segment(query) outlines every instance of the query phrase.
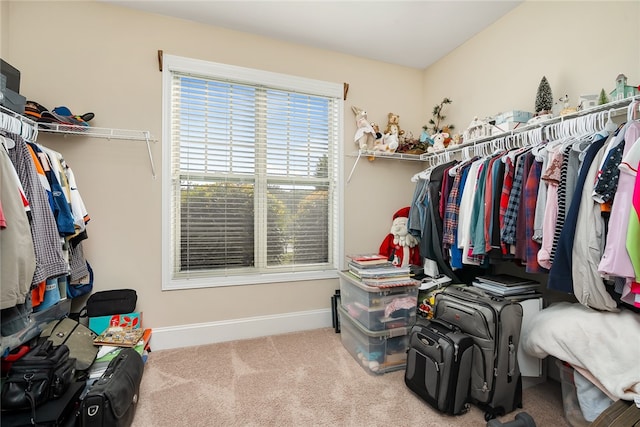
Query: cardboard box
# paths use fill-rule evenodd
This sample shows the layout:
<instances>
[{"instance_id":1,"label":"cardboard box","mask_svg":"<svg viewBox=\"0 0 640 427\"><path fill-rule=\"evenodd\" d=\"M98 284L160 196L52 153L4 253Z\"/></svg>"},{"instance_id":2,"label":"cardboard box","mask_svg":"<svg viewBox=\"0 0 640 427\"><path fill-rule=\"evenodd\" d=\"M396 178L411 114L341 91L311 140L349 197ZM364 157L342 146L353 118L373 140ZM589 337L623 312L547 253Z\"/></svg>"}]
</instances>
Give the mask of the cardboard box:
<instances>
[{"instance_id":1,"label":"cardboard box","mask_svg":"<svg viewBox=\"0 0 640 427\"><path fill-rule=\"evenodd\" d=\"M117 326L136 329L141 328L142 324L142 312L135 312L131 313L111 315L109 316L89 317L89 328L95 333L99 335L100 334L110 327Z\"/></svg>"}]
</instances>

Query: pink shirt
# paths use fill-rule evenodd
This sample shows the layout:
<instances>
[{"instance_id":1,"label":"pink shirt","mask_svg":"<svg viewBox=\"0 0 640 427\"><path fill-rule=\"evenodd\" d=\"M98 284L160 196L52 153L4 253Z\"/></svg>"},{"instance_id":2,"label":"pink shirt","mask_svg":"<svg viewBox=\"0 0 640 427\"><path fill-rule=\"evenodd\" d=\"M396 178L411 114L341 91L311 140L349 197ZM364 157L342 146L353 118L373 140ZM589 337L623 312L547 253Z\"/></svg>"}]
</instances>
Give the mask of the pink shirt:
<instances>
[{"instance_id":1,"label":"pink shirt","mask_svg":"<svg viewBox=\"0 0 640 427\"><path fill-rule=\"evenodd\" d=\"M546 269L550 269L552 264L550 255L551 255L558 210L558 198L557 193L563 154L561 149L556 149L549 153L550 160L546 170L540 178L548 183L546 203L543 220L542 239L541 247L537 254L538 264Z\"/></svg>"},{"instance_id":2,"label":"pink shirt","mask_svg":"<svg viewBox=\"0 0 640 427\"><path fill-rule=\"evenodd\" d=\"M621 167L618 184L613 203L609 223L609 229L607 235L607 240L604 253L598 267L598 272L603 275L630 278L635 278L635 271L626 248L626 240L635 182L635 177L629 168ZM640 122L635 121L630 124L625 133L625 145L623 155L623 162L628 159L627 155L631 152L633 147L640 136Z\"/></svg>"}]
</instances>

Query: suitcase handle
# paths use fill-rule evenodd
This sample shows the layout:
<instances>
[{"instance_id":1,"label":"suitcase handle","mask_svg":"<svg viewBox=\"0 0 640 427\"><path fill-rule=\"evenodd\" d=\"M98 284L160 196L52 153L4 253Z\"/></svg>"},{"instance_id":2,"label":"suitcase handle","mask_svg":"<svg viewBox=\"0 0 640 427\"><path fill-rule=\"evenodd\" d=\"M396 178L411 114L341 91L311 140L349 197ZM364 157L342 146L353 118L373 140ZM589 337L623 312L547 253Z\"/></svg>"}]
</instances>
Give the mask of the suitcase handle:
<instances>
[{"instance_id":1,"label":"suitcase handle","mask_svg":"<svg viewBox=\"0 0 640 427\"><path fill-rule=\"evenodd\" d=\"M451 323L445 321L441 319L435 317L429 320L432 321L430 322L437 323L450 329L454 331L461 331L460 327Z\"/></svg>"},{"instance_id":2,"label":"suitcase handle","mask_svg":"<svg viewBox=\"0 0 640 427\"><path fill-rule=\"evenodd\" d=\"M427 336L419 332L418 331L417 336L418 340L425 344L425 345L432 346L436 346L437 344L434 340Z\"/></svg>"},{"instance_id":3,"label":"suitcase handle","mask_svg":"<svg viewBox=\"0 0 640 427\"><path fill-rule=\"evenodd\" d=\"M515 346L513 342L513 337L509 336L509 342L508 346L509 352L509 363L507 371L507 375L510 377L509 381L511 381L511 377L513 377L515 372L517 352Z\"/></svg>"}]
</instances>

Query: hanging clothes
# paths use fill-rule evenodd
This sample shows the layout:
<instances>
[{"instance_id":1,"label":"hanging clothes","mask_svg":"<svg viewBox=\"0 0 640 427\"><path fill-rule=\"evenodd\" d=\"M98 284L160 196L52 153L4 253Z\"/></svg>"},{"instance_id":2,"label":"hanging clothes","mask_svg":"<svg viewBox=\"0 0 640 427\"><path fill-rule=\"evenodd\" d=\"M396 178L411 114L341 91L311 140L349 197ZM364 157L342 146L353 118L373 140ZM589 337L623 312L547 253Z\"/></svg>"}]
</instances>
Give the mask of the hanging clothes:
<instances>
[{"instance_id":1,"label":"hanging clothes","mask_svg":"<svg viewBox=\"0 0 640 427\"><path fill-rule=\"evenodd\" d=\"M423 202L426 209L423 224L423 233L420 240L420 254L425 258L435 261L441 274L445 274L453 280L458 282L458 279L451 269L449 265L444 259L442 251L443 221L439 214L440 198L440 193L444 172L458 162L453 161L435 167L430 173Z\"/></svg>"},{"instance_id":2,"label":"hanging clothes","mask_svg":"<svg viewBox=\"0 0 640 427\"><path fill-rule=\"evenodd\" d=\"M0 262L2 266L0 270L0 309L7 309L26 302L33 276L36 269L36 257L33 244L30 237L31 233L28 214L27 213L28 203L18 176L9 157L5 144L0 143L0 194L2 194L2 211L4 220L0 236ZM0 135L0 140L4 139Z\"/></svg>"},{"instance_id":3,"label":"hanging clothes","mask_svg":"<svg viewBox=\"0 0 640 427\"><path fill-rule=\"evenodd\" d=\"M534 161L530 168L529 173L525 182L523 199L524 213L524 229L521 237L517 244L518 247L522 247L522 255L521 260L525 267L526 273L546 273L548 270L541 266L538 262L537 255L540 249L541 245L535 238L535 233L534 226L536 214L536 204L538 201L539 187L542 185L540 180L543 162Z\"/></svg>"},{"instance_id":4,"label":"hanging clothes","mask_svg":"<svg viewBox=\"0 0 640 427\"><path fill-rule=\"evenodd\" d=\"M574 261L581 261L573 259L572 254L573 247L576 242L581 243L582 236L576 237L576 229L581 197L587 176L591 165L608 138L600 138L589 146L584 157L570 205L559 238L554 260L549 273L548 288L568 293L572 293L574 284L572 266Z\"/></svg>"},{"instance_id":5,"label":"hanging clothes","mask_svg":"<svg viewBox=\"0 0 640 427\"><path fill-rule=\"evenodd\" d=\"M25 141L20 136L14 135L15 147L9 151L9 155L22 184L30 204L32 217L31 228L32 239L35 250L37 263L32 282L34 286L48 278L67 274L68 268L62 250L62 240L59 234L54 216L36 170L29 150Z\"/></svg>"},{"instance_id":6,"label":"hanging clothes","mask_svg":"<svg viewBox=\"0 0 640 427\"><path fill-rule=\"evenodd\" d=\"M635 181L628 168L621 167L616 189L611 210L606 246L598 268L599 273L605 277L612 276L631 278L635 277L635 272L626 249L626 237ZM635 121L628 126L624 135L625 146L623 152L623 157L629 153L640 135L640 123Z\"/></svg>"}]
</instances>

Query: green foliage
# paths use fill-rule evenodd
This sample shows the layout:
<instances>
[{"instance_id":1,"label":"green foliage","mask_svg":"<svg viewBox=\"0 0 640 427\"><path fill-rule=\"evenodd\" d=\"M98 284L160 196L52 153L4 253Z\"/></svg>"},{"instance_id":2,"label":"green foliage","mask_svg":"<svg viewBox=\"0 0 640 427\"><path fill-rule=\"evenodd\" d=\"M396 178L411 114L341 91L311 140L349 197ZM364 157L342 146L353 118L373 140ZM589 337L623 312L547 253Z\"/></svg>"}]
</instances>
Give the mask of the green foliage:
<instances>
[{"instance_id":1,"label":"green foliage","mask_svg":"<svg viewBox=\"0 0 640 427\"><path fill-rule=\"evenodd\" d=\"M535 103L535 112L538 113L542 111L550 112L553 106L553 97L551 88L545 76L543 76L538 87Z\"/></svg>"},{"instance_id":2,"label":"green foliage","mask_svg":"<svg viewBox=\"0 0 640 427\"><path fill-rule=\"evenodd\" d=\"M328 176L328 157L325 153L319 160L314 175L317 178L327 178Z\"/></svg>"},{"instance_id":3,"label":"green foliage","mask_svg":"<svg viewBox=\"0 0 640 427\"><path fill-rule=\"evenodd\" d=\"M440 126L446 117L443 113L443 109L445 105L453 103L449 98L445 97L440 104L436 105L433 110L432 114L433 118L429 120L428 124L423 126L423 130L430 132L431 135L442 132L444 128L449 128L447 129L452 130L456 127L454 125L450 124L446 126Z\"/></svg>"},{"instance_id":4,"label":"green foliage","mask_svg":"<svg viewBox=\"0 0 640 427\"><path fill-rule=\"evenodd\" d=\"M250 267L255 265L254 187L252 183L232 182L217 182L183 185L181 194L180 243L181 269L190 271ZM286 185L269 185L267 196L266 240L267 244L267 266L324 262L328 262L328 191L326 186L293 189ZM327 158L320 160L315 175L320 177L327 174Z\"/></svg>"},{"instance_id":5,"label":"green foliage","mask_svg":"<svg viewBox=\"0 0 640 427\"><path fill-rule=\"evenodd\" d=\"M329 258L329 238L328 233L324 230L328 230L328 190L319 188L317 190L310 193L298 203L297 209L293 223L293 241L299 243L293 245L296 249L294 262L304 264L309 263L328 262Z\"/></svg>"},{"instance_id":6,"label":"green foliage","mask_svg":"<svg viewBox=\"0 0 640 427\"><path fill-rule=\"evenodd\" d=\"M607 94L606 94L604 89L602 88L599 95L598 105L601 105L606 104L609 102Z\"/></svg>"}]
</instances>

